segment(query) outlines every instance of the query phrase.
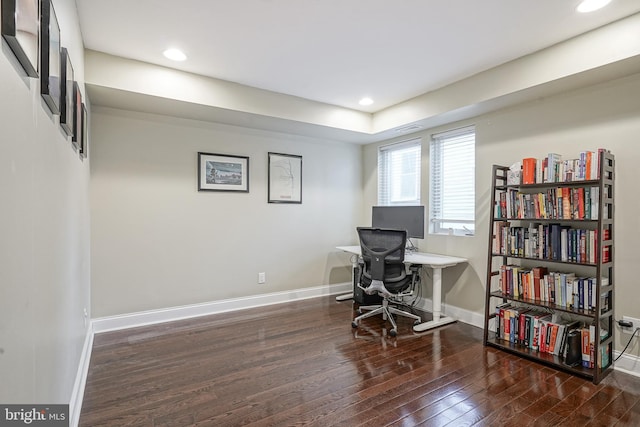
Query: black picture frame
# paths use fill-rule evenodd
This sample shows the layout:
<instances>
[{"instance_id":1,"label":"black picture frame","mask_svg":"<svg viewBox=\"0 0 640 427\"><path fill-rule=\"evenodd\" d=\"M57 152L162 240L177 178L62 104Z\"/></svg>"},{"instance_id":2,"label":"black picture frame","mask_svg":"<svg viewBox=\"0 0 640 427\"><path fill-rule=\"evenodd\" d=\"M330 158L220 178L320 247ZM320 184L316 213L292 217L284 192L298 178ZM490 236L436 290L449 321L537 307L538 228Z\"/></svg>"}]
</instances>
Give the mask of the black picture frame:
<instances>
[{"instance_id":1,"label":"black picture frame","mask_svg":"<svg viewBox=\"0 0 640 427\"><path fill-rule=\"evenodd\" d=\"M88 156L88 134L89 136L88 128L89 130L88 116L86 106L83 102L81 108L81 135L79 153L82 159L87 158Z\"/></svg>"},{"instance_id":2,"label":"black picture frame","mask_svg":"<svg viewBox=\"0 0 640 427\"><path fill-rule=\"evenodd\" d=\"M198 191L218 191L249 192L249 157L243 156L198 152Z\"/></svg>"},{"instance_id":3,"label":"black picture frame","mask_svg":"<svg viewBox=\"0 0 640 427\"><path fill-rule=\"evenodd\" d=\"M38 56L40 35L39 32L39 0L2 0L1 9L1 28L2 36L6 41L21 65L28 76L38 78Z\"/></svg>"},{"instance_id":4,"label":"black picture frame","mask_svg":"<svg viewBox=\"0 0 640 427\"><path fill-rule=\"evenodd\" d=\"M60 28L54 8L50 0L40 0L40 31L41 35L40 46L40 87L41 95L50 110L54 114L60 114L61 84L61 49Z\"/></svg>"},{"instance_id":5,"label":"black picture frame","mask_svg":"<svg viewBox=\"0 0 640 427\"><path fill-rule=\"evenodd\" d=\"M67 135L73 136L74 128L74 108L75 100L73 91L74 85L74 73L70 58L67 49L63 47L61 50L61 66L60 79L61 83L60 96L60 125Z\"/></svg>"},{"instance_id":6,"label":"black picture frame","mask_svg":"<svg viewBox=\"0 0 640 427\"><path fill-rule=\"evenodd\" d=\"M268 203L277 203L298 204L302 204L302 156L287 154L268 152Z\"/></svg>"},{"instance_id":7,"label":"black picture frame","mask_svg":"<svg viewBox=\"0 0 640 427\"><path fill-rule=\"evenodd\" d=\"M72 142L75 147L79 149L81 143L82 133L82 94L78 83L75 80L73 83L73 98L74 102L73 109L74 120L73 125L73 129Z\"/></svg>"}]
</instances>

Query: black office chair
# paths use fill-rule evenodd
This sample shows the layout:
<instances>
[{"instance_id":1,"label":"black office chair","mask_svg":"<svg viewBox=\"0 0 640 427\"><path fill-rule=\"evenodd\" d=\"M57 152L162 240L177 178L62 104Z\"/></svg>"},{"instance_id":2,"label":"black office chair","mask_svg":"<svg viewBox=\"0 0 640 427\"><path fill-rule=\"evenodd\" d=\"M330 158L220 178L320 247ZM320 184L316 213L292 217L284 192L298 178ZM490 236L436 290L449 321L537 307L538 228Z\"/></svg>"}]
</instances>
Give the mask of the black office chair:
<instances>
[{"instance_id":1,"label":"black office chair","mask_svg":"<svg viewBox=\"0 0 640 427\"><path fill-rule=\"evenodd\" d=\"M382 305L364 306L359 307L358 312L368 311L356 317L352 323L352 327L356 329L361 320L375 315L382 314L384 319L390 321L392 325L390 336L397 336L397 326L392 314L403 316L414 319L414 324L419 324L422 319L418 316L389 305L389 302L402 302L403 297L411 295L418 276L418 268L412 268L408 275L404 262L405 247L407 239L407 232L403 230L357 227L360 242L362 259L357 286L370 295L379 294L382 298Z\"/></svg>"}]
</instances>

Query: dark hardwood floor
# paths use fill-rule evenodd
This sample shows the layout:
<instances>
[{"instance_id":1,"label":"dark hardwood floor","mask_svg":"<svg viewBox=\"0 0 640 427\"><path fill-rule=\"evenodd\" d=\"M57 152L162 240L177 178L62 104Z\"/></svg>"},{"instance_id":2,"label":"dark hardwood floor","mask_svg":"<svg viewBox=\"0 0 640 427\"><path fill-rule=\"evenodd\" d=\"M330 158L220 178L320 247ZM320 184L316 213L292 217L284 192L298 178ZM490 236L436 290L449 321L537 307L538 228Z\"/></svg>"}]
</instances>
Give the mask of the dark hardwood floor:
<instances>
[{"instance_id":1,"label":"dark hardwood floor","mask_svg":"<svg viewBox=\"0 0 640 427\"><path fill-rule=\"evenodd\" d=\"M319 298L97 335L95 339L80 422L80 426L295 426L468 426L640 426L640 378L615 372L598 385L482 345L482 330L459 322L421 335L412 333L410 319L399 319L399 337L387 336L382 320L378 317L365 320L360 328L353 330L350 325L353 314L352 302L336 302L333 297Z\"/></svg>"}]
</instances>

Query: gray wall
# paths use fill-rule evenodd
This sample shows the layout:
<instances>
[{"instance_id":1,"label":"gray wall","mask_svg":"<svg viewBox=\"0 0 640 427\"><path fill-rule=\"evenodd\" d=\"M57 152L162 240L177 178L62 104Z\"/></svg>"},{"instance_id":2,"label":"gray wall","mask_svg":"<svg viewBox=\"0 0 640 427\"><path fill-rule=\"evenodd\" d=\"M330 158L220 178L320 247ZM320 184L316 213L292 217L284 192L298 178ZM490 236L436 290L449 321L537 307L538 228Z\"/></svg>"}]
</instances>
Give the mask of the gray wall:
<instances>
[{"instance_id":1,"label":"gray wall","mask_svg":"<svg viewBox=\"0 0 640 427\"><path fill-rule=\"evenodd\" d=\"M0 403L69 403L87 328L83 309L89 309L89 160L82 161L59 126L58 117L49 113L40 96L39 80L26 77L3 39L0 58L0 204ZM60 22L63 45L68 47L78 82L83 86L83 49L73 0L56 0L54 4Z\"/></svg>"},{"instance_id":2,"label":"gray wall","mask_svg":"<svg viewBox=\"0 0 640 427\"><path fill-rule=\"evenodd\" d=\"M91 189L92 304L94 317L100 317L350 281L348 257L333 249L336 245L353 243L361 212L361 146L168 117L95 107L92 114ZM197 152L250 156L250 193L197 192ZM267 204L267 155L269 151L303 156L303 204ZM266 272L267 284L257 285L257 272Z\"/></svg>"},{"instance_id":3,"label":"gray wall","mask_svg":"<svg viewBox=\"0 0 640 427\"><path fill-rule=\"evenodd\" d=\"M543 157L550 152L561 153L565 159L576 158L580 150L610 149L616 156L615 256L616 292L616 317L620 318L624 315L640 318L640 293L637 286L638 243L640 239L639 217L640 203L636 189L640 174L640 146L637 139L640 134L640 74L555 96L478 117L474 119L424 131L419 134L423 137L423 158L422 201L428 206L429 170L429 141L432 133L471 124L476 124L476 235L472 237L429 235L419 245L421 250L470 258L469 267L444 270L444 303L482 314L484 299L484 284L486 279L491 173L492 164L509 165L526 157ZM364 210L376 203L376 157L378 144L366 146L364 153ZM617 337L617 348L621 351L629 336Z\"/></svg>"}]
</instances>

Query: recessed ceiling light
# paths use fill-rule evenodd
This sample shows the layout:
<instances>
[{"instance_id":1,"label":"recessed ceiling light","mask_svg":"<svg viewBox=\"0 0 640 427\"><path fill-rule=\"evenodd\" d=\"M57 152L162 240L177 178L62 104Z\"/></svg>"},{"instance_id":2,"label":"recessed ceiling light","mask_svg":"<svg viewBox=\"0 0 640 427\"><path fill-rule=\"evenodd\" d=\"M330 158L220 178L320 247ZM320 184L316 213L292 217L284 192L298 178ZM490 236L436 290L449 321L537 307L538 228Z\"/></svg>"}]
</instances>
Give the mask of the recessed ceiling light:
<instances>
[{"instance_id":1,"label":"recessed ceiling light","mask_svg":"<svg viewBox=\"0 0 640 427\"><path fill-rule=\"evenodd\" d=\"M576 9L578 12L585 13L591 12L602 8L611 2L611 0L583 0L577 7Z\"/></svg>"},{"instance_id":2,"label":"recessed ceiling light","mask_svg":"<svg viewBox=\"0 0 640 427\"><path fill-rule=\"evenodd\" d=\"M168 49L163 52L164 56L168 58L169 59L176 61L182 61L186 60L186 55L181 51L177 49Z\"/></svg>"},{"instance_id":3,"label":"recessed ceiling light","mask_svg":"<svg viewBox=\"0 0 640 427\"><path fill-rule=\"evenodd\" d=\"M367 106L373 104L374 101L370 98L366 97L364 98L362 98L359 102L359 104L363 106Z\"/></svg>"}]
</instances>

